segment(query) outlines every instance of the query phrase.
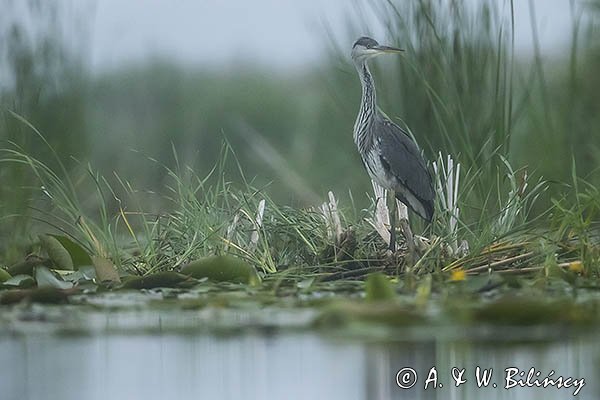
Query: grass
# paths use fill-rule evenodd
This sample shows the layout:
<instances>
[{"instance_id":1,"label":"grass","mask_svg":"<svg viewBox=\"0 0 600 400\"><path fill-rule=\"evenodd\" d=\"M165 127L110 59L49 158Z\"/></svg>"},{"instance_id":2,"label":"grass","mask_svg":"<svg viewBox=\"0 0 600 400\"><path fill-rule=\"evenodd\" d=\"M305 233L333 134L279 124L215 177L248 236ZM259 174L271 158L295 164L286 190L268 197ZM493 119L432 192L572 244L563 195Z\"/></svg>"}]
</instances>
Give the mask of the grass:
<instances>
[{"instance_id":1,"label":"grass","mask_svg":"<svg viewBox=\"0 0 600 400\"><path fill-rule=\"evenodd\" d=\"M86 84L90 94L89 127L82 127L81 150L56 146L76 136L72 131L60 137L40 133L28 119L12 112L0 133L7 144L0 150L0 175L11 178L0 191L5 212L1 231L6 239L14 220L20 232L5 242L0 262L9 266L33 255L46 257L34 233L48 232L67 237L87 254L111 261L122 275L144 275L179 270L184 264L213 255L230 254L248 261L269 282L282 285L360 279L377 270L396 276L414 293L430 293L432 285L471 279L471 274L487 276L525 274L531 282L558 277L574 287L596 285L600 267L598 221L600 197L591 160L598 160L598 136L586 135L586 145L563 146L572 133L581 139L586 129L597 130L600 125L588 111L599 93L582 85L592 68L580 63L580 36L573 42L569 62L567 94L571 101L566 105L552 93L562 90L562 76L554 86L538 52L529 66L514 57L512 2L484 1L472 11L460 2L415 1L398 3L378 1L370 3L392 43L405 47L408 54L386 71L375 65L377 83L385 75L390 83L378 91L384 111L403 110L395 119L409 128L437 168L436 184L438 193L435 222L428 228L413 220L414 229L426 237L420 261L406 273L402 251L394 257L385 254L385 243L366 219L374 216L376 199L364 195L369 185L349 135L358 100L358 81L343 50L325 65L326 75L302 76L284 84L255 71L237 77L189 72L161 63L108 75ZM340 229L332 229L332 213L323 212L315 198L331 203L324 194L332 186L337 202ZM522 150L539 142L540 156ZM138 147L138 153L125 152L123 147ZM107 126L115 131L99 140ZM86 112L75 108L77 122ZM68 88L56 97L74 95ZM565 153L574 154L565 166ZM354 36L359 29L348 25ZM272 183L265 177L275 173ZM215 134L225 129L227 136Z\"/></svg>"},{"instance_id":2,"label":"grass","mask_svg":"<svg viewBox=\"0 0 600 400\"><path fill-rule=\"evenodd\" d=\"M89 166L78 168L83 173L75 180L43 135L25 120L16 115L56 155L60 171L55 171L17 146L2 150L0 163L26 165L37 179L35 185L47 204L33 209L32 217L81 245L88 254L111 259L123 272L146 275L159 271L178 270L190 261L216 254L231 254L246 259L264 275L293 270L302 274L361 276L380 269L394 274L403 269L401 260L385 256L386 244L365 220L375 213L375 199L369 208L357 210L338 202L340 224L339 235L333 235L330 221L318 208L296 208L279 205L270 199L264 190L255 188L243 175L243 169L238 165L241 182L246 182L241 187L228 180L225 173L228 161L236 164L234 153L228 144L224 144L218 164L203 176L177 162L175 170L163 165L170 179L162 196L170 205L168 212L155 213L146 211L141 200L146 194L115 174L112 180L99 175ZM524 180L518 181L508 161L503 160L511 189L498 213L490 215L485 222L470 226L464 225L456 211L450 212L441 200L449 187L442 175L438 182L437 220L426 232L430 239L415 270L418 274L463 269L468 273L485 272L496 267L503 272L517 272L531 268L542 270L552 264L569 268L571 262L580 262L584 276L595 277L599 271L597 219L600 203L597 189L573 175L575 196L557 200L547 213L532 219L527 215L535 200L545 188L543 181L528 191ZM82 205L83 192L98 205L92 215ZM459 254L455 246L458 241L466 241L470 248L466 255ZM450 179L450 186L460 191L466 189ZM542 243L556 250L552 254L542 249ZM460 210L463 204L459 195L455 207ZM490 198L499 188L490 188ZM448 229L454 223L456 228Z\"/></svg>"}]
</instances>

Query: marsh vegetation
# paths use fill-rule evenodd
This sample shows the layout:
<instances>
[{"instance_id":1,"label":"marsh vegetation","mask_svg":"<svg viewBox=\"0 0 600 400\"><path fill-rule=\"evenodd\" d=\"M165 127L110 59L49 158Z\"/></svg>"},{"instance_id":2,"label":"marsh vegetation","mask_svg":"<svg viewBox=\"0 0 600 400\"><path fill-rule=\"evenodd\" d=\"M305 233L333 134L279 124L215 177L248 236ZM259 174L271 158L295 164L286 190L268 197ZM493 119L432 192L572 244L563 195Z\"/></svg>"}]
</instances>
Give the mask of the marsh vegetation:
<instances>
[{"instance_id":1,"label":"marsh vegetation","mask_svg":"<svg viewBox=\"0 0 600 400\"><path fill-rule=\"evenodd\" d=\"M195 69L157 60L92 76L85 69L84 55L65 46L55 26L60 25L60 10L44 2L30 9L30 17L51 28L30 33L17 17L5 24L0 38L9 78L1 88L2 119L0 127L0 258L5 302L42 299L65 300L76 294L123 288L202 287L208 280L243 286L266 303L288 296L301 300L306 293L331 293L333 297L361 297L367 280L367 297L384 301L381 308L352 304L323 315L320 323L344 320L343 314L395 322L428 320L428 299L449 300L447 312L469 322L495 315L500 322L531 322L503 296L519 294L530 307L550 319L539 322L588 324L598 316L597 300L580 302L579 292L594 293L599 288L600 258L600 175L597 167L600 157L599 81L600 55L597 5L572 3L573 32L569 50L555 58L542 57L538 47L530 59L514 55L512 2L485 1L469 8L462 3L420 0L408 2L374 2L370 4L390 40L408 50L402 58L376 65L374 73L389 82L379 91L382 104L396 122L409 128L430 160L436 160L438 201L432 226L413 225L424 241L419 262L406 269L402 252L391 258L372 223L377 203L350 137L360 90L345 47L331 40L332 56L318 68L294 75L272 74L257 69L220 71ZM491 294L499 299L493 311L473 308L467 300ZM50 295L31 288L37 285L54 287ZM348 20L348 32L361 32L353 20Z\"/></svg>"}]
</instances>

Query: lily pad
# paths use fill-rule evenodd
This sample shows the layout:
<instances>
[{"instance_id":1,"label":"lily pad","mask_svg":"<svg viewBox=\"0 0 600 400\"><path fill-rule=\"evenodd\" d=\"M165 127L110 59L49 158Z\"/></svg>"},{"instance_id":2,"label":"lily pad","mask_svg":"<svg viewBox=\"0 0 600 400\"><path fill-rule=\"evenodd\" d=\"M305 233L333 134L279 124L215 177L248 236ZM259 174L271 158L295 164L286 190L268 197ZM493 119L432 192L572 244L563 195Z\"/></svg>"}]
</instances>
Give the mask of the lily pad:
<instances>
[{"instance_id":1,"label":"lily pad","mask_svg":"<svg viewBox=\"0 0 600 400\"><path fill-rule=\"evenodd\" d=\"M55 304L67 302L69 296L77 291L69 290L65 290L52 287L43 287L41 288L31 289L28 297L31 302L38 303Z\"/></svg>"},{"instance_id":2,"label":"lily pad","mask_svg":"<svg viewBox=\"0 0 600 400\"><path fill-rule=\"evenodd\" d=\"M5 305L15 304L20 302L28 296L29 290L21 289L12 289L3 292L0 297L0 304Z\"/></svg>"},{"instance_id":3,"label":"lily pad","mask_svg":"<svg viewBox=\"0 0 600 400\"><path fill-rule=\"evenodd\" d=\"M313 283L314 283L315 279L315 277L314 276L302 280L297 283L296 286L300 289L304 290L310 288Z\"/></svg>"},{"instance_id":4,"label":"lily pad","mask_svg":"<svg viewBox=\"0 0 600 400\"><path fill-rule=\"evenodd\" d=\"M96 273L96 278L98 282L119 283L121 282L119 275L112 261L103 257L93 256L92 260Z\"/></svg>"},{"instance_id":5,"label":"lily pad","mask_svg":"<svg viewBox=\"0 0 600 400\"><path fill-rule=\"evenodd\" d=\"M525 326L541 324L552 324L561 323L570 325L573 324L585 324L591 322L593 319L594 312L579 304L577 304L571 300L551 300L528 296L513 297L515 296L505 296L491 303L486 304L476 309L473 315L475 321L479 322L481 321L494 324L511 325L521 325Z\"/></svg>"},{"instance_id":6,"label":"lily pad","mask_svg":"<svg viewBox=\"0 0 600 400\"><path fill-rule=\"evenodd\" d=\"M84 265L86 266L81 266L76 271L65 274L61 274L64 280L72 282L77 283L94 280L96 278L96 274L95 269L93 265Z\"/></svg>"},{"instance_id":7,"label":"lily pad","mask_svg":"<svg viewBox=\"0 0 600 400\"><path fill-rule=\"evenodd\" d=\"M15 304L25 300L37 303L56 304L66 302L69 296L74 293L73 290L65 290L47 286L46 287L31 289L15 289L4 292L0 298L0 304L5 305Z\"/></svg>"},{"instance_id":8,"label":"lily pad","mask_svg":"<svg viewBox=\"0 0 600 400\"><path fill-rule=\"evenodd\" d=\"M141 277L130 277L124 281L123 288L136 289L148 289L160 287L178 287L180 284L189 279L189 277L185 275L172 271L164 271Z\"/></svg>"},{"instance_id":9,"label":"lily pad","mask_svg":"<svg viewBox=\"0 0 600 400\"><path fill-rule=\"evenodd\" d=\"M378 272L369 274L365 282L366 298L367 301L388 301L394 299L396 295L394 288L388 277L382 273Z\"/></svg>"},{"instance_id":10,"label":"lily pad","mask_svg":"<svg viewBox=\"0 0 600 400\"><path fill-rule=\"evenodd\" d=\"M79 269L79 267L84 266L89 266L93 265L92 259L85 249L80 245L68 237L59 235L50 235L60 242L61 245L67 250L70 255L75 269Z\"/></svg>"},{"instance_id":11,"label":"lily pad","mask_svg":"<svg viewBox=\"0 0 600 400\"><path fill-rule=\"evenodd\" d=\"M318 328L345 328L351 326L364 325L368 326L373 325L399 326L403 327L416 325L425 323L425 319L421 313L417 312L414 308L394 302L380 302L373 304L368 304L363 302L347 301L338 301L324 307L321 313L313 322L314 326Z\"/></svg>"},{"instance_id":12,"label":"lily pad","mask_svg":"<svg viewBox=\"0 0 600 400\"><path fill-rule=\"evenodd\" d=\"M4 282L3 283L4 286L9 286L21 288L27 288L35 286L35 281L32 276L23 274L18 274L20 275L16 275L9 279Z\"/></svg>"},{"instance_id":13,"label":"lily pad","mask_svg":"<svg viewBox=\"0 0 600 400\"><path fill-rule=\"evenodd\" d=\"M11 274L4 269L2 268L0 268L0 283L4 282L10 279L11 278Z\"/></svg>"},{"instance_id":14,"label":"lily pad","mask_svg":"<svg viewBox=\"0 0 600 400\"><path fill-rule=\"evenodd\" d=\"M35 255L29 255L24 261L14 264L7 268L7 272L12 276L20 275L22 274L29 275L33 275L33 270L36 266L45 265L49 265L50 263L48 259L44 259Z\"/></svg>"},{"instance_id":15,"label":"lily pad","mask_svg":"<svg viewBox=\"0 0 600 400\"><path fill-rule=\"evenodd\" d=\"M35 271L35 279L37 283L38 287L53 287L59 289L68 289L73 287L73 283L64 281L55 276L48 268L44 267L37 267Z\"/></svg>"},{"instance_id":16,"label":"lily pad","mask_svg":"<svg viewBox=\"0 0 600 400\"><path fill-rule=\"evenodd\" d=\"M260 283L260 279L254 268L243 259L232 256L225 255L221 256L214 256L201 259L192 262L183 267L181 271L182 273L198 279L205 278L218 282L222 282L243 283L253 285Z\"/></svg>"},{"instance_id":17,"label":"lily pad","mask_svg":"<svg viewBox=\"0 0 600 400\"><path fill-rule=\"evenodd\" d=\"M55 237L48 235L38 235L42 247L46 252L51 260L58 269L69 270L73 270L74 268L73 261L70 254L65 248Z\"/></svg>"}]
</instances>

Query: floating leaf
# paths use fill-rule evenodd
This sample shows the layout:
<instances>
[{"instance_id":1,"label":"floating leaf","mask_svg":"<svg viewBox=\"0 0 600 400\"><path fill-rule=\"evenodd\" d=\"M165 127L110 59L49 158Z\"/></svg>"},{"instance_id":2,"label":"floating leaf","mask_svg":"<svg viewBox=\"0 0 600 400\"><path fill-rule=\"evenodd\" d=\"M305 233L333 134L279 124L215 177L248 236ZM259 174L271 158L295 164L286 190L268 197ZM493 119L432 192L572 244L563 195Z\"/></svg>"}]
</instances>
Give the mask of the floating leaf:
<instances>
[{"instance_id":1,"label":"floating leaf","mask_svg":"<svg viewBox=\"0 0 600 400\"><path fill-rule=\"evenodd\" d=\"M514 275L509 274L505 274L502 276L502 280L509 288L518 289L522 288L523 286L524 279L521 277Z\"/></svg>"},{"instance_id":2,"label":"floating leaf","mask_svg":"<svg viewBox=\"0 0 600 400\"><path fill-rule=\"evenodd\" d=\"M314 283L315 279L315 278L313 275L312 277L306 278L297 283L297 287L300 289L307 289Z\"/></svg>"},{"instance_id":3,"label":"floating leaf","mask_svg":"<svg viewBox=\"0 0 600 400\"><path fill-rule=\"evenodd\" d=\"M120 283L121 281L116 268L111 260L98 256L92 256L91 258L95 269L96 275L97 282Z\"/></svg>"},{"instance_id":4,"label":"floating leaf","mask_svg":"<svg viewBox=\"0 0 600 400\"><path fill-rule=\"evenodd\" d=\"M0 283L4 282L10 279L11 278L11 274L4 269L2 268L0 268Z\"/></svg>"},{"instance_id":5,"label":"floating leaf","mask_svg":"<svg viewBox=\"0 0 600 400\"><path fill-rule=\"evenodd\" d=\"M4 291L0 297L0 304L5 305L15 304L20 302L28 296L29 290L17 289L12 289L10 290Z\"/></svg>"},{"instance_id":6,"label":"floating leaf","mask_svg":"<svg viewBox=\"0 0 600 400\"><path fill-rule=\"evenodd\" d=\"M586 324L593 320L593 312L582 305L576 303L571 300L551 300L537 297L525 296L516 297L510 296L505 296L491 303L484 304L477 309L473 314L475 321L480 322L481 321L489 323L505 325L529 325L563 323L567 324L578 323Z\"/></svg>"},{"instance_id":7,"label":"floating leaf","mask_svg":"<svg viewBox=\"0 0 600 400\"><path fill-rule=\"evenodd\" d=\"M66 236L56 235L50 235L60 242L63 247L68 251L71 257L73 264L74 268L77 269L82 266L89 266L93 265L93 263L90 256L87 252L83 247Z\"/></svg>"},{"instance_id":8,"label":"floating leaf","mask_svg":"<svg viewBox=\"0 0 600 400\"><path fill-rule=\"evenodd\" d=\"M360 303L345 300L332 303L323 308L320 314L313 322L315 327L328 329L335 328L346 328L350 326L368 326L370 330L373 324L393 326L409 326L422 324L426 321L422 313L418 312L414 308L394 302Z\"/></svg>"},{"instance_id":9,"label":"floating leaf","mask_svg":"<svg viewBox=\"0 0 600 400\"><path fill-rule=\"evenodd\" d=\"M417 287L416 291L415 300L415 304L419 309L423 309L427 304L429 300L431 295L431 291L432 281L431 275L427 275L420 281Z\"/></svg>"},{"instance_id":10,"label":"floating leaf","mask_svg":"<svg viewBox=\"0 0 600 400\"><path fill-rule=\"evenodd\" d=\"M368 274L365 284L366 296L366 301L386 301L394 299L396 295L394 287L387 276L379 272Z\"/></svg>"},{"instance_id":11,"label":"floating leaf","mask_svg":"<svg viewBox=\"0 0 600 400\"><path fill-rule=\"evenodd\" d=\"M219 282L223 282L244 283L254 285L260 283L260 279L254 268L244 260L237 257L223 255L225 256L214 256L201 259L192 262L183 267L181 272L198 279L205 278Z\"/></svg>"},{"instance_id":12,"label":"floating leaf","mask_svg":"<svg viewBox=\"0 0 600 400\"><path fill-rule=\"evenodd\" d=\"M24 261L20 262L8 267L7 271L10 275L14 277L14 276L23 274L28 275L32 275L34 267L49 264L49 260L41 258L35 255L29 255Z\"/></svg>"},{"instance_id":13,"label":"floating leaf","mask_svg":"<svg viewBox=\"0 0 600 400\"><path fill-rule=\"evenodd\" d=\"M91 281L96 278L96 274L95 269L93 265L85 265L87 266L82 266L76 271L65 274L61 274L64 280L72 282L76 282Z\"/></svg>"},{"instance_id":14,"label":"floating leaf","mask_svg":"<svg viewBox=\"0 0 600 400\"><path fill-rule=\"evenodd\" d=\"M496 289L506 284L508 279L511 279L510 275L500 276L496 272L491 274L483 274L471 276L465 282L465 286L466 290L475 293L482 293L491 291Z\"/></svg>"},{"instance_id":15,"label":"floating leaf","mask_svg":"<svg viewBox=\"0 0 600 400\"><path fill-rule=\"evenodd\" d=\"M74 270L73 261L70 254L65 248L55 237L48 235L38 235L42 247L46 252L51 260L58 269L69 270Z\"/></svg>"},{"instance_id":16,"label":"floating leaf","mask_svg":"<svg viewBox=\"0 0 600 400\"><path fill-rule=\"evenodd\" d=\"M185 275L172 271L164 271L141 277L131 277L124 281L123 288L136 289L148 289L160 287L170 288L179 286L183 282L189 279L189 277Z\"/></svg>"},{"instance_id":17,"label":"floating leaf","mask_svg":"<svg viewBox=\"0 0 600 400\"><path fill-rule=\"evenodd\" d=\"M25 300L37 303L55 304L67 302L68 296L76 292L72 290L64 290L48 286L45 287L32 289L15 289L4 292L0 298L0 304L6 305L18 303Z\"/></svg>"},{"instance_id":18,"label":"floating leaf","mask_svg":"<svg viewBox=\"0 0 600 400\"><path fill-rule=\"evenodd\" d=\"M43 287L41 288L31 289L28 297L31 302L39 303L54 304L63 303L68 300L69 295L76 293L78 291L70 290L64 290L52 287Z\"/></svg>"},{"instance_id":19,"label":"floating leaf","mask_svg":"<svg viewBox=\"0 0 600 400\"><path fill-rule=\"evenodd\" d=\"M14 276L3 283L4 286L10 286L22 288L26 288L35 286L35 280L30 275L20 274Z\"/></svg>"},{"instance_id":20,"label":"floating leaf","mask_svg":"<svg viewBox=\"0 0 600 400\"><path fill-rule=\"evenodd\" d=\"M59 289L68 289L73 287L73 284L70 282L66 282L56 277L48 268L42 266L36 268L35 273L35 279L37 283L38 287L51 287Z\"/></svg>"}]
</instances>

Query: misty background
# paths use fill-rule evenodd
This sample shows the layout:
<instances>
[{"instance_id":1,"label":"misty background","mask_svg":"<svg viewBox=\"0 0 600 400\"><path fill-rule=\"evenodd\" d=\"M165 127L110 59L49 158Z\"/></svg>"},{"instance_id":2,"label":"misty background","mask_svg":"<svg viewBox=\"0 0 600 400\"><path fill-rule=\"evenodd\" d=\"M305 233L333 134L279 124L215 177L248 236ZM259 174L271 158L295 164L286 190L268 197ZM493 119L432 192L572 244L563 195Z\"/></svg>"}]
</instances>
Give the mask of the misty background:
<instances>
[{"instance_id":1,"label":"misty background","mask_svg":"<svg viewBox=\"0 0 600 400\"><path fill-rule=\"evenodd\" d=\"M380 106L398 122L410 128L429 159L434 159L439 151L452 154L469 169L488 165L485 156L472 149L495 145L486 139L499 130L510 130L512 143L505 153L515 169L526 167L528 174L556 182L555 195L570 178L574 161L577 175L597 184L600 138L598 114L600 90L597 3L562 0L504 1L470 1L466 7L452 0L376 1L291 1L260 0L251 2L195 1L19 1L3 0L0 22L0 99L2 110L0 141L13 143L52 165L51 151L30 130L7 111L15 112L37 127L74 172L90 167L101 176L126 180L149 199L164 188L168 175L163 166L190 165L195 171L208 173L218 160L224 140L230 144L238 161L226 164L232 180L247 179L282 203L304 206L319 204L330 190L365 205L370 185L352 141L352 128L360 97L360 87L348 54L354 39L367 33L383 42L407 48L406 56L376 60L375 72ZM29 172L2 165L0 197L4 214L15 213L23 204L22 188L28 187ZM432 85L450 119L455 105L461 109L461 121L449 122L439 112L426 85L414 79L415 73ZM488 58L471 57L471 65L461 71L460 42L464 49L486 49ZM511 79L509 106L495 104L493 88ZM506 126L494 126L484 119L508 106ZM514 72L496 76L494 56L517 67ZM443 94L448 84L457 84L460 101ZM419 19L429 11L434 17L430 27ZM448 42L447 47L431 42L431 37ZM454 73L473 80L462 84ZM473 74L480 59L481 76ZM449 63L439 62L447 51ZM444 31L458 21L463 25ZM514 6L514 28L510 23Z\"/></svg>"}]
</instances>

